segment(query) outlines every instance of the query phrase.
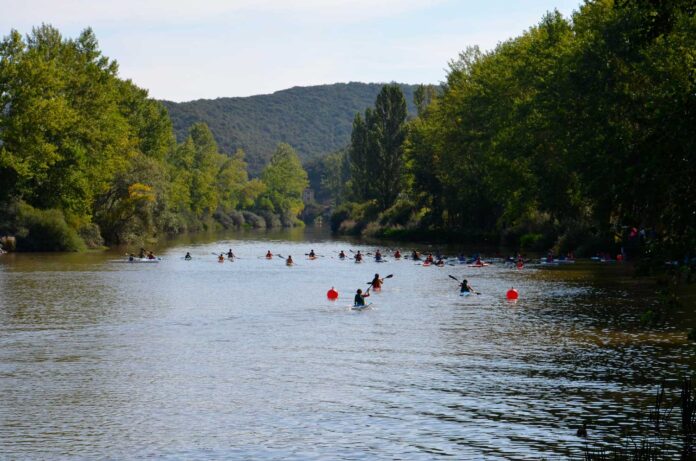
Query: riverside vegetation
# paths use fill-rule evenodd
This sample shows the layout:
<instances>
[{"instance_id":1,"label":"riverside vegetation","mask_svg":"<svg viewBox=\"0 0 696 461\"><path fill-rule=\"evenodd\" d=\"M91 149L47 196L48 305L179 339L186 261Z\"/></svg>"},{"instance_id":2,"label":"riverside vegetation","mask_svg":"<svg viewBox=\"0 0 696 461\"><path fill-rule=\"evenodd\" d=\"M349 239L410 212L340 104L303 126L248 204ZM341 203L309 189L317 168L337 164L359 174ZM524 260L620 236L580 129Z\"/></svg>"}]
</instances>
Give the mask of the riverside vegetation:
<instances>
[{"instance_id":1,"label":"riverside vegetation","mask_svg":"<svg viewBox=\"0 0 696 461\"><path fill-rule=\"evenodd\" d=\"M450 63L446 81L440 86L422 86L415 91L416 118L408 118L400 88L388 85L378 96L374 107L355 117L349 148L324 159L322 182L328 194L338 205L331 218L335 232L377 237L484 242L531 250L593 255L598 251L647 255L651 258L689 260L696 247L696 202L694 150L696 146L696 8L691 1L654 2L597 0L586 2L568 19L553 11L519 37L504 42L488 53L470 47Z\"/></svg>"},{"instance_id":2,"label":"riverside vegetation","mask_svg":"<svg viewBox=\"0 0 696 461\"><path fill-rule=\"evenodd\" d=\"M92 29L85 29L77 39L66 39L53 27L42 24L24 38L14 30L0 44L0 235L16 235L16 250L78 250L88 246L136 241L165 234L244 225L258 227L301 224L297 217L303 207L302 194L307 185L307 176L295 152L289 145L280 143L257 179L249 179L244 151L240 150L229 156L221 153L211 132L204 123L193 123L181 143L176 143L170 119L163 104L149 98L146 91L119 77L117 63L102 55Z\"/></svg>"}]
</instances>

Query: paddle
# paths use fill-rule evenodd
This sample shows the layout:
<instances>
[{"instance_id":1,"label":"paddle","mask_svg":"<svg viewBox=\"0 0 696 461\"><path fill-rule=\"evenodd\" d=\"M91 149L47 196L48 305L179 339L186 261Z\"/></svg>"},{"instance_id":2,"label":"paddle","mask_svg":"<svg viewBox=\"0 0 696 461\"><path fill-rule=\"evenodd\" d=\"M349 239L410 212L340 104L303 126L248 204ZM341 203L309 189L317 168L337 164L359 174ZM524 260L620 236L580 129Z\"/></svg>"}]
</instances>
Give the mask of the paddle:
<instances>
[{"instance_id":1,"label":"paddle","mask_svg":"<svg viewBox=\"0 0 696 461\"><path fill-rule=\"evenodd\" d=\"M461 283L457 278L451 275L447 275L451 278L459 283ZM482 293L478 292L472 292L476 294L476 295L480 295Z\"/></svg>"},{"instance_id":2,"label":"paddle","mask_svg":"<svg viewBox=\"0 0 696 461\"><path fill-rule=\"evenodd\" d=\"M393 277L394 274L390 274L386 276L385 275L384 279L388 279ZM373 282L371 281L372 282L367 282L367 284L371 287Z\"/></svg>"}]
</instances>

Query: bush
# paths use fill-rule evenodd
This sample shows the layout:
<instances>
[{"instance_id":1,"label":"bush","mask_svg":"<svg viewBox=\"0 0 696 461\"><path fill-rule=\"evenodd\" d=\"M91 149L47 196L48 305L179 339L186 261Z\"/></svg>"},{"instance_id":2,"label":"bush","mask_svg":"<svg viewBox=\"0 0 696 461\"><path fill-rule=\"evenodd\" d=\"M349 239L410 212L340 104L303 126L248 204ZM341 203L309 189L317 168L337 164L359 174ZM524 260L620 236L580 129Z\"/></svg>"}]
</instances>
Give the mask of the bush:
<instances>
[{"instance_id":1,"label":"bush","mask_svg":"<svg viewBox=\"0 0 696 461\"><path fill-rule=\"evenodd\" d=\"M380 214L379 219L380 224L387 226L404 226L410 223L417 209L416 205L412 201L405 199L399 199L394 204L394 205Z\"/></svg>"},{"instance_id":2,"label":"bush","mask_svg":"<svg viewBox=\"0 0 696 461\"><path fill-rule=\"evenodd\" d=\"M274 228L283 227L280 218L275 214L266 210L262 210L257 213L265 220L266 228Z\"/></svg>"},{"instance_id":3,"label":"bush","mask_svg":"<svg viewBox=\"0 0 696 461\"><path fill-rule=\"evenodd\" d=\"M89 248L99 248L104 246L104 240L101 235L99 226L93 223L89 223L80 227L78 231L79 236Z\"/></svg>"},{"instance_id":4,"label":"bush","mask_svg":"<svg viewBox=\"0 0 696 461\"><path fill-rule=\"evenodd\" d=\"M249 211L243 211L242 213L245 220L252 228L266 228L266 223L265 219L260 216Z\"/></svg>"},{"instance_id":5,"label":"bush","mask_svg":"<svg viewBox=\"0 0 696 461\"><path fill-rule=\"evenodd\" d=\"M520 247L522 250L543 251L547 246L545 240L544 235L539 233L528 233L520 236Z\"/></svg>"},{"instance_id":6,"label":"bush","mask_svg":"<svg viewBox=\"0 0 696 461\"><path fill-rule=\"evenodd\" d=\"M597 234L596 230L580 222L573 221L565 224L565 230L555 243L554 250L557 254L566 254L572 251L577 256L584 257L594 255L599 251L603 251L610 247L611 243Z\"/></svg>"},{"instance_id":7,"label":"bush","mask_svg":"<svg viewBox=\"0 0 696 461\"><path fill-rule=\"evenodd\" d=\"M339 231L342 225L342 223L350 218L352 214L353 204L351 203L344 203L335 209L332 213L330 217L330 225L331 231L335 233Z\"/></svg>"},{"instance_id":8,"label":"bush","mask_svg":"<svg viewBox=\"0 0 696 461\"><path fill-rule=\"evenodd\" d=\"M19 215L20 231L17 236L17 249L21 251L80 251L85 249L85 244L79 236L77 232L66 223L63 213L58 209L39 210L23 203L19 208Z\"/></svg>"}]
</instances>

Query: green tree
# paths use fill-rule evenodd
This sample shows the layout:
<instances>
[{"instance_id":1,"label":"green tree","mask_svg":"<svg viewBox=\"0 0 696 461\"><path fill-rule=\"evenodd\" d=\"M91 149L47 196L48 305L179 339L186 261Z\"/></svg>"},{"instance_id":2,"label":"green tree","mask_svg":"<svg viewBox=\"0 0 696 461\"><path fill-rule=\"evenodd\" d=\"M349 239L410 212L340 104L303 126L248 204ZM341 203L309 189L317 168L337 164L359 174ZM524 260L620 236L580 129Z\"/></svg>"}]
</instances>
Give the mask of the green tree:
<instances>
[{"instance_id":1,"label":"green tree","mask_svg":"<svg viewBox=\"0 0 696 461\"><path fill-rule=\"evenodd\" d=\"M398 85L385 85L377 96L374 109L366 109L364 119L358 113L354 120L349 153L351 169L351 183L354 198L359 201L375 200L382 210L389 208L394 202L402 189L403 181L403 144L406 137L406 122L407 110L405 98Z\"/></svg>"},{"instance_id":2,"label":"green tree","mask_svg":"<svg viewBox=\"0 0 696 461\"><path fill-rule=\"evenodd\" d=\"M271 206L270 210L295 219L304 208L302 194L308 185L308 178L295 151L289 145L282 143L278 146L269 163L262 172L261 179L267 190L261 196L261 200Z\"/></svg>"}]
</instances>

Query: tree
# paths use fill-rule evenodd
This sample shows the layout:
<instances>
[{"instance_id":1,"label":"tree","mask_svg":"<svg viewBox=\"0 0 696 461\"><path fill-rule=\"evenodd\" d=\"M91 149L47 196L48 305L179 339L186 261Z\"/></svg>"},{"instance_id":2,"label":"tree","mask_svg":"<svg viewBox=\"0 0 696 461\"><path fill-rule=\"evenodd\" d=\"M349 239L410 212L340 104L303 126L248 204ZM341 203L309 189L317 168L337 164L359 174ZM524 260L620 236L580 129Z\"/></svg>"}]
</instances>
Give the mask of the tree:
<instances>
[{"instance_id":1,"label":"tree","mask_svg":"<svg viewBox=\"0 0 696 461\"><path fill-rule=\"evenodd\" d=\"M266 187L266 191L259 198L272 207L271 211L293 218L297 217L304 207L302 194L309 184L307 174L303 168L296 152L288 144L280 143L267 166L263 170L261 178Z\"/></svg>"},{"instance_id":2,"label":"tree","mask_svg":"<svg viewBox=\"0 0 696 461\"><path fill-rule=\"evenodd\" d=\"M407 109L404 95L398 85L385 85L377 96L374 109L366 109L364 119L358 113L354 119L350 150L351 180L354 198L360 201L375 200L381 210L385 210L392 205L401 191L403 183L403 145L406 135L406 123Z\"/></svg>"}]
</instances>

